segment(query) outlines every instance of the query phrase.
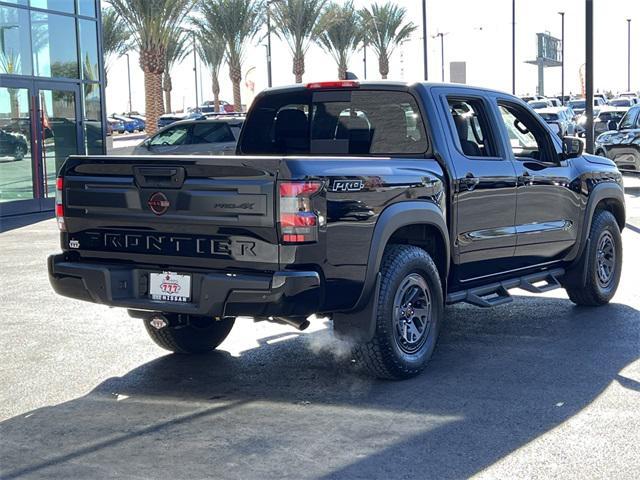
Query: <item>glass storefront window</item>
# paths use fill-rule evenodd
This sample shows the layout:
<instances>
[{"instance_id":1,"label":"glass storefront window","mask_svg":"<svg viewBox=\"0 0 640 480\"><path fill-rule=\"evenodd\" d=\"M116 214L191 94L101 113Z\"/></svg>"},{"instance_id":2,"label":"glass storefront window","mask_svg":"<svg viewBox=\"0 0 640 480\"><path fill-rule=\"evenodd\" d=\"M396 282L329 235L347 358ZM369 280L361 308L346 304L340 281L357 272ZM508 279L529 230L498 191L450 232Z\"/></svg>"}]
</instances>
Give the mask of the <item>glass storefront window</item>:
<instances>
[{"instance_id":1,"label":"glass storefront window","mask_svg":"<svg viewBox=\"0 0 640 480\"><path fill-rule=\"evenodd\" d=\"M33 62L35 75L46 77L57 77L78 78L78 66L75 19L70 17L33 11L31 13L33 52Z\"/></svg>"},{"instance_id":2,"label":"glass storefront window","mask_svg":"<svg viewBox=\"0 0 640 480\"><path fill-rule=\"evenodd\" d=\"M75 13L75 9L74 0L31 0L31 7L57 11L68 13Z\"/></svg>"},{"instance_id":3,"label":"glass storefront window","mask_svg":"<svg viewBox=\"0 0 640 480\"><path fill-rule=\"evenodd\" d=\"M93 81L99 81L100 77L98 63L97 27L95 21L79 19L81 55L82 74L84 80Z\"/></svg>"},{"instance_id":4,"label":"glass storefront window","mask_svg":"<svg viewBox=\"0 0 640 480\"><path fill-rule=\"evenodd\" d=\"M96 16L96 0L78 0L78 14L95 18Z\"/></svg>"},{"instance_id":5,"label":"glass storefront window","mask_svg":"<svg viewBox=\"0 0 640 480\"><path fill-rule=\"evenodd\" d=\"M85 135L85 143L86 153L90 155L101 155L105 153L102 132L102 115L100 101L100 85L96 83L94 84L84 84L84 109L85 121L84 125Z\"/></svg>"},{"instance_id":6,"label":"glass storefront window","mask_svg":"<svg viewBox=\"0 0 640 480\"><path fill-rule=\"evenodd\" d=\"M25 10L12 7L0 6L0 74L28 75L32 74L31 54L29 34L29 13Z\"/></svg>"},{"instance_id":7,"label":"glass storefront window","mask_svg":"<svg viewBox=\"0 0 640 480\"><path fill-rule=\"evenodd\" d=\"M31 119L29 109L29 99L28 90L24 88L9 88L1 87L0 92L0 202L29 199L33 198L32 168L30 140L31 136Z\"/></svg>"}]
</instances>

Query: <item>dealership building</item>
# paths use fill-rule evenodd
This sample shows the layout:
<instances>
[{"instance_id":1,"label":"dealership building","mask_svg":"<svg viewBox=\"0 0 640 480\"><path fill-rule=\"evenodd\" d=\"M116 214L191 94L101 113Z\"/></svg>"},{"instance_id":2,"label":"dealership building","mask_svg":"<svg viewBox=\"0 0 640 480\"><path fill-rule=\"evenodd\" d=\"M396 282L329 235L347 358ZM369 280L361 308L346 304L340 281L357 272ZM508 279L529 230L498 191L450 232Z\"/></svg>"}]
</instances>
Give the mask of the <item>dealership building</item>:
<instances>
[{"instance_id":1,"label":"dealership building","mask_svg":"<svg viewBox=\"0 0 640 480\"><path fill-rule=\"evenodd\" d=\"M56 173L67 156L77 154L105 154L106 136L104 98L104 75L101 40L100 0L0 0L0 216L4 216L53 210Z\"/></svg>"}]
</instances>

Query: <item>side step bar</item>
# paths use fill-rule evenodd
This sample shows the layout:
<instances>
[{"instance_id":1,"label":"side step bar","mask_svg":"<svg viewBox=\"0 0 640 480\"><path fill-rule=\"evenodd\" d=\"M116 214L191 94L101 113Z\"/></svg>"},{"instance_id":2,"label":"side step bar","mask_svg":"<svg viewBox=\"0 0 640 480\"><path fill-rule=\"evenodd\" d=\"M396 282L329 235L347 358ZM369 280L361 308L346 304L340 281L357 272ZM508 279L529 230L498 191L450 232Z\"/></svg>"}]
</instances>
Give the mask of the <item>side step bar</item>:
<instances>
[{"instance_id":1,"label":"side step bar","mask_svg":"<svg viewBox=\"0 0 640 480\"><path fill-rule=\"evenodd\" d=\"M454 292L447 295L446 303L451 304L465 302L480 307L493 307L514 301L509 292L510 289L519 288L534 293L542 293L562 287L558 278L565 274L565 270L561 268L547 271L539 272L521 277L494 283L466 290Z\"/></svg>"}]
</instances>

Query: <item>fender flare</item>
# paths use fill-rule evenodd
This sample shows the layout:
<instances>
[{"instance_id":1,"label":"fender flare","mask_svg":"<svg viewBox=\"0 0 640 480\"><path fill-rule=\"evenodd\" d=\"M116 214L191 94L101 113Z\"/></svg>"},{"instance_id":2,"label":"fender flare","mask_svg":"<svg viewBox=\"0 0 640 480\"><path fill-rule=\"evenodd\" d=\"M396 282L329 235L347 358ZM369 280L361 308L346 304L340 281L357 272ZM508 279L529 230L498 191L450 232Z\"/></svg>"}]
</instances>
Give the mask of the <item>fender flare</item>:
<instances>
[{"instance_id":1,"label":"fender flare","mask_svg":"<svg viewBox=\"0 0 640 480\"><path fill-rule=\"evenodd\" d=\"M446 256L444 278L447 279L450 262L450 246L448 230L444 213L437 204L429 201L407 201L394 204L386 208L380 215L375 226L369 252L366 273L361 294L353 309L346 312L338 312L333 314L334 326L335 333L340 337L363 342L369 341L374 336L378 294L380 285L380 269L385 248L389 240L398 229L411 225L427 225L435 227L440 233Z\"/></svg>"},{"instance_id":2,"label":"fender flare","mask_svg":"<svg viewBox=\"0 0 640 480\"><path fill-rule=\"evenodd\" d=\"M602 200L611 199L616 201L622 207L622 221L620 227L621 231L625 224L626 213L625 209L624 190L620 184L612 182L607 182L596 185L590 193L587 202L585 210L581 229L578 237L577 248L573 257L572 263L564 277L564 283L577 285L583 288L586 284L588 262L582 262L582 257L584 253L591 241L590 236L590 230L595 211L598 205Z\"/></svg>"}]
</instances>

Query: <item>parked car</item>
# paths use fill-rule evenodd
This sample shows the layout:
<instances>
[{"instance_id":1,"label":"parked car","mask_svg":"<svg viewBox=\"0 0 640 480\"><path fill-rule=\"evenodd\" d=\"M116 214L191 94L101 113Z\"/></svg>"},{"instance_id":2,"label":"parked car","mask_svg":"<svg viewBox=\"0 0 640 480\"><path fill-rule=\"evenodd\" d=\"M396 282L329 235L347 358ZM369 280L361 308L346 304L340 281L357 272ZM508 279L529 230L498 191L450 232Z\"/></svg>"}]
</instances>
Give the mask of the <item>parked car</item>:
<instances>
[{"instance_id":1,"label":"parked car","mask_svg":"<svg viewBox=\"0 0 640 480\"><path fill-rule=\"evenodd\" d=\"M636 104L633 97L621 97L610 100L609 105L615 107L630 107Z\"/></svg>"},{"instance_id":2,"label":"parked car","mask_svg":"<svg viewBox=\"0 0 640 480\"><path fill-rule=\"evenodd\" d=\"M108 116L107 121L110 126L112 131L115 132L122 134L125 133L125 126L123 121L109 117Z\"/></svg>"},{"instance_id":3,"label":"parked car","mask_svg":"<svg viewBox=\"0 0 640 480\"><path fill-rule=\"evenodd\" d=\"M621 230L626 226L622 176L612 161L582 153L583 142L574 138L560 139L527 104L509 94L477 88L438 84L341 81L313 83L266 90L255 98L240 135L236 156L178 156L136 157L72 156L63 164L57 184L57 212L63 252L48 257L49 279L56 293L81 300L129 309L129 315L142 320L151 338L164 349L185 353L213 351L230 333L236 317L245 316L307 328L309 315L330 316L335 334L350 340L356 364L383 378L406 378L422 372L433 352L446 315L445 304L465 302L486 308L511 302L510 289L519 287L535 294L563 287L575 304L587 306L605 305L615 296L622 268Z\"/></svg>"},{"instance_id":4,"label":"parked car","mask_svg":"<svg viewBox=\"0 0 640 480\"><path fill-rule=\"evenodd\" d=\"M549 108L553 106L551 102L549 100L545 99L543 100L532 100L528 102L528 105L535 110Z\"/></svg>"},{"instance_id":5,"label":"parked car","mask_svg":"<svg viewBox=\"0 0 640 480\"><path fill-rule=\"evenodd\" d=\"M594 131L596 136L609 130L612 121L616 123L616 125L620 122L629 109L630 108L620 107L605 106L605 107L600 108L594 116Z\"/></svg>"},{"instance_id":6,"label":"parked car","mask_svg":"<svg viewBox=\"0 0 640 480\"><path fill-rule=\"evenodd\" d=\"M145 128L144 122L140 121L140 120L122 115L114 114L111 118L122 121L125 127L126 132L131 133L139 132L143 132Z\"/></svg>"},{"instance_id":7,"label":"parked car","mask_svg":"<svg viewBox=\"0 0 640 480\"><path fill-rule=\"evenodd\" d=\"M540 100L546 100L546 97L539 95L530 95L532 96L526 95L528 96L521 96L520 98L525 102L535 101Z\"/></svg>"},{"instance_id":8,"label":"parked car","mask_svg":"<svg viewBox=\"0 0 640 480\"><path fill-rule=\"evenodd\" d=\"M583 99L573 99L568 102L568 104L572 109L574 112L578 117L583 114L583 113L586 109L586 101Z\"/></svg>"},{"instance_id":9,"label":"parked car","mask_svg":"<svg viewBox=\"0 0 640 480\"><path fill-rule=\"evenodd\" d=\"M202 112L196 111L191 111L191 112L175 114L177 113L169 113L161 115L157 121L157 125L159 129L167 126L179 121L186 120L203 120L206 118Z\"/></svg>"},{"instance_id":10,"label":"parked car","mask_svg":"<svg viewBox=\"0 0 640 480\"><path fill-rule=\"evenodd\" d=\"M235 111L234 105L228 102L223 100L219 100L220 110L216 112L215 107L215 102L212 100L208 101L204 101L202 105L201 105L199 109L202 113L207 114L211 113L234 113Z\"/></svg>"},{"instance_id":11,"label":"parked car","mask_svg":"<svg viewBox=\"0 0 640 480\"><path fill-rule=\"evenodd\" d=\"M190 155L194 154L203 155L217 155L234 154L244 119L232 118L221 119L189 120L176 122L161 130L135 147L133 154L138 155L148 155L152 154L159 155Z\"/></svg>"},{"instance_id":12,"label":"parked car","mask_svg":"<svg viewBox=\"0 0 640 480\"><path fill-rule=\"evenodd\" d=\"M29 150L29 146L27 137L21 133L13 132L0 128L0 157L9 158L16 161L21 160L26 156Z\"/></svg>"},{"instance_id":13,"label":"parked car","mask_svg":"<svg viewBox=\"0 0 640 480\"><path fill-rule=\"evenodd\" d=\"M146 130L146 117L142 115L137 114L133 114L131 115L127 115L131 118L139 122L140 126L143 129L139 131L143 131Z\"/></svg>"},{"instance_id":14,"label":"parked car","mask_svg":"<svg viewBox=\"0 0 640 480\"><path fill-rule=\"evenodd\" d=\"M594 93L594 102L595 104L600 106L609 104L608 103L608 99L605 94L598 93Z\"/></svg>"},{"instance_id":15,"label":"parked car","mask_svg":"<svg viewBox=\"0 0 640 480\"><path fill-rule=\"evenodd\" d=\"M536 111L542 118L561 138L567 136L572 136L576 135L576 124L567 109L563 107L554 107L550 108L546 108L537 110Z\"/></svg>"},{"instance_id":16,"label":"parked car","mask_svg":"<svg viewBox=\"0 0 640 480\"><path fill-rule=\"evenodd\" d=\"M637 173L640 172L640 105L636 105L628 110L620 122L610 121L608 126L609 130L603 133L596 138L595 148L596 154L606 157L614 161L620 170Z\"/></svg>"}]
</instances>

